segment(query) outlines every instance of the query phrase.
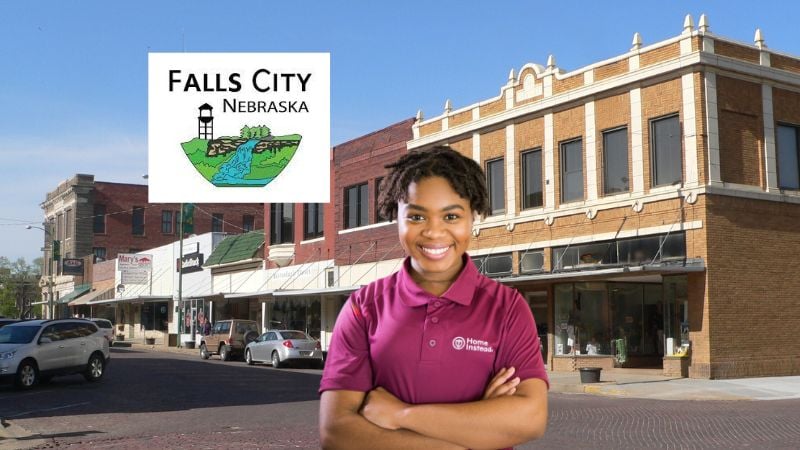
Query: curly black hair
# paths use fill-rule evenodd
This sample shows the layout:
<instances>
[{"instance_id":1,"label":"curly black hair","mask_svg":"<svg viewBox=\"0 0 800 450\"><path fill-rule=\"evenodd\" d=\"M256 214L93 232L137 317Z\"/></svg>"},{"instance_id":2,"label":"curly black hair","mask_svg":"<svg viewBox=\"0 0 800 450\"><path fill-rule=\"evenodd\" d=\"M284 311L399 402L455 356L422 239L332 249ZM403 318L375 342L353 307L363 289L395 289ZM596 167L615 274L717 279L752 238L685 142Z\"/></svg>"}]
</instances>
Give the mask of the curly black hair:
<instances>
[{"instance_id":1,"label":"curly black hair","mask_svg":"<svg viewBox=\"0 0 800 450\"><path fill-rule=\"evenodd\" d=\"M437 146L427 150L411 151L394 163L384 166L389 172L380 185L380 194L378 200L378 206L381 216L391 220L396 217L399 201L407 201L408 189L409 185L428 177L438 176L447 180L455 192L461 197L469 201L472 210L484 216L490 212L488 195L485 175L480 165L472 159L465 156L446 146Z\"/></svg>"}]
</instances>

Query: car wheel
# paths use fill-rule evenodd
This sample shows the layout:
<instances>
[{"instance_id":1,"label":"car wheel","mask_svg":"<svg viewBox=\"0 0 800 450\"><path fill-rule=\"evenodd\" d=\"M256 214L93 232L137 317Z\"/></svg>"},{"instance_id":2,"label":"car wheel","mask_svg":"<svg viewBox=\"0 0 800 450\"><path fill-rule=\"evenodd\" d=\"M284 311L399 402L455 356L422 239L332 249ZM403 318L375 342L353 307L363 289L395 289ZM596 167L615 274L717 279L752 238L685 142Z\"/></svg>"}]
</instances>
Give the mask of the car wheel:
<instances>
[{"instance_id":1,"label":"car wheel","mask_svg":"<svg viewBox=\"0 0 800 450\"><path fill-rule=\"evenodd\" d=\"M38 381L38 369L33 361L30 360L26 360L21 362L18 368L15 381L16 386L21 389L30 389L34 387Z\"/></svg>"},{"instance_id":2,"label":"car wheel","mask_svg":"<svg viewBox=\"0 0 800 450\"><path fill-rule=\"evenodd\" d=\"M201 344L200 347L200 354L201 358L205 360L209 359L210 355L208 352L208 351L205 344Z\"/></svg>"},{"instance_id":3,"label":"car wheel","mask_svg":"<svg viewBox=\"0 0 800 450\"><path fill-rule=\"evenodd\" d=\"M273 351L271 358L272 367L275 368L280 368L282 363L281 362L280 357L277 351Z\"/></svg>"},{"instance_id":4,"label":"car wheel","mask_svg":"<svg viewBox=\"0 0 800 450\"><path fill-rule=\"evenodd\" d=\"M89 359L86 370L84 374L85 379L90 382L95 382L100 380L104 376L105 361L102 355L94 352Z\"/></svg>"},{"instance_id":5,"label":"car wheel","mask_svg":"<svg viewBox=\"0 0 800 450\"><path fill-rule=\"evenodd\" d=\"M254 363L253 359L252 358L250 350L248 348L245 353L245 360L248 365L253 365Z\"/></svg>"},{"instance_id":6,"label":"car wheel","mask_svg":"<svg viewBox=\"0 0 800 450\"><path fill-rule=\"evenodd\" d=\"M223 344L220 348L219 352L220 358L223 361L229 361L230 359L230 353L227 346Z\"/></svg>"}]
</instances>

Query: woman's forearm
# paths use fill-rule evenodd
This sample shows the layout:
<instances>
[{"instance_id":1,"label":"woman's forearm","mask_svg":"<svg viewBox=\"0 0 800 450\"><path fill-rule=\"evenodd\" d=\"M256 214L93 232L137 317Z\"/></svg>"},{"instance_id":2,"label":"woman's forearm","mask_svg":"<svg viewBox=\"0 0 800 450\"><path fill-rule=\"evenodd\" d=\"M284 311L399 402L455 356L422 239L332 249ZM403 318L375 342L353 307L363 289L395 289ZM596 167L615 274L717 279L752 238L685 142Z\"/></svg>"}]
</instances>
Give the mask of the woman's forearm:
<instances>
[{"instance_id":1,"label":"woman's forearm","mask_svg":"<svg viewBox=\"0 0 800 450\"><path fill-rule=\"evenodd\" d=\"M474 402L455 404L434 404L409 406L400 413L397 422L400 428L407 429L428 437L451 442L473 449L493 449L513 446L540 437L545 431L547 420L547 389L543 380L531 379L521 383L516 395L507 396Z\"/></svg>"}]
</instances>

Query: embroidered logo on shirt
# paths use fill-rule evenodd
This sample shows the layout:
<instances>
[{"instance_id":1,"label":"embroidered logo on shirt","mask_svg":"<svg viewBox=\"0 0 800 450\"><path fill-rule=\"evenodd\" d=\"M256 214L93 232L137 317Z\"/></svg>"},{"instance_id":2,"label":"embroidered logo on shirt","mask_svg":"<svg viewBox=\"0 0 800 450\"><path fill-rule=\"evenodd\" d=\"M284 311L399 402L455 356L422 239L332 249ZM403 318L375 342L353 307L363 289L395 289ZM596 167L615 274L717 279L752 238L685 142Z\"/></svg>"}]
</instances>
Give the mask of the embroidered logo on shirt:
<instances>
[{"instance_id":1,"label":"embroidered logo on shirt","mask_svg":"<svg viewBox=\"0 0 800 450\"><path fill-rule=\"evenodd\" d=\"M460 336L453 339L452 344L454 349L487 353L493 353L494 349L490 346L488 342L472 338L465 338Z\"/></svg>"}]
</instances>

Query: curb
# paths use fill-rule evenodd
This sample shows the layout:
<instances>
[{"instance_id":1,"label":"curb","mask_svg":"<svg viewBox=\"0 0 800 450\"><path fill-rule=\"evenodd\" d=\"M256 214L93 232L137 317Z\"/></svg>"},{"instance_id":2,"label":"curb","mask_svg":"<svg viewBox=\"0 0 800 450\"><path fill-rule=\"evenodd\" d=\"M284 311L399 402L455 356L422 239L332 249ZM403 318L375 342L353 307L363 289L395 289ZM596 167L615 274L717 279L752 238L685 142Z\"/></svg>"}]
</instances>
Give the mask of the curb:
<instances>
[{"instance_id":1,"label":"curb","mask_svg":"<svg viewBox=\"0 0 800 450\"><path fill-rule=\"evenodd\" d=\"M8 422L4 419L0 419L0 450L24 449L39 446L46 444L49 440L42 438L35 438L36 434L32 434L27 430L17 425ZM19 440L24 438L24 442Z\"/></svg>"}]
</instances>

